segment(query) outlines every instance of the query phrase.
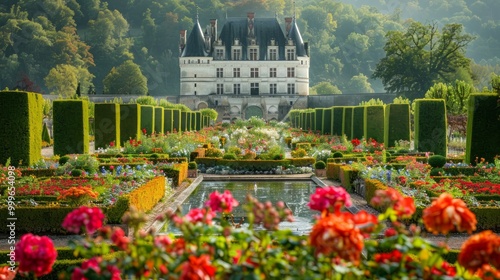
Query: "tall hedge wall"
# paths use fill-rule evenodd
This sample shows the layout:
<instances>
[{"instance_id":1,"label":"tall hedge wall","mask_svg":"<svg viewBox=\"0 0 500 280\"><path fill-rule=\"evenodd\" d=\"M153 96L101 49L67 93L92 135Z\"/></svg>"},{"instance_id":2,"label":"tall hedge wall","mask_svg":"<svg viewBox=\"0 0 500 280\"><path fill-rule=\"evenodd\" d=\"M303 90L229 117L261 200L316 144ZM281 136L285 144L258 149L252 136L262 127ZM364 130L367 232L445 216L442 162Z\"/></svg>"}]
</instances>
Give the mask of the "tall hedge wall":
<instances>
[{"instance_id":1,"label":"tall hedge wall","mask_svg":"<svg viewBox=\"0 0 500 280\"><path fill-rule=\"evenodd\" d=\"M164 108L155 106L154 109L154 115L155 113L154 120L155 118L154 127L155 133L159 133L160 134L164 133Z\"/></svg>"},{"instance_id":2,"label":"tall hedge wall","mask_svg":"<svg viewBox=\"0 0 500 280\"><path fill-rule=\"evenodd\" d=\"M94 109L94 119L95 145L95 149L102 148L107 148L113 141L117 147L120 147L120 105L115 103L96 103Z\"/></svg>"},{"instance_id":3,"label":"tall hedge wall","mask_svg":"<svg viewBox=\"0 0 500 280\"><path fill-rule=\"evenodd\" d=\"M316 110L315 108L315 125L314 130L316 131L320 131L321 134L323 134L323 110L325 110L321 108L317 108Z\"/></svg>"},{"instance_id":4,"label":"tall hedge wall","mask_svg":"<svg viewBox=\"0 0 500 280\"><path fill-rule=\"evenodd\" d=\"M333 107L333 118L332 135L335 135L342 136L343 126L343 107Z\"/></svg>"},{"instance_id":5,"label":"tall hedge wall","mask_svg":"<svg viewBox=\"0 0 500 280\"><path fill-rule=\"evenodd\" d=\"M202 116L201 112L197 111L196 113L195 111L195 130L198 131L199 131L204 127L202 119L203 119Z\"/></svg>"},{"instance_id":6,"label":"tall hedge wall","mask_svg":"<svg viewBox=\"0 0 500 280\"><path fill-rule=\"evenodd\" d=\"M500 96L495 94L472 94L469 99L468 110L467 132L466 163L474 163L476 158L483 158L488 162L492 163L495 156L500 154L500 108L499 106Z\"/></svg>"},{"instance_id":7,"label":"tall hedge wall","mask_svg":"<svg viewBox=\"0 0 500 280\"><path fill-rule=\"evenodd\" d=\"M307 122L306 126L308 130L313 130L315 125L315 112L310 112L310 111L306 113L306 118Z\"/></svg>"},{"instance_id":8,"label":"tall hedge wall","mask_svg":"<svg viewBox=\"0 0 500 280\"><path fill-rule=\"evenodd\" d=\"M357 106L353 108L352 131L352 139L362 139L364 136L364 106Z\"/></svg>"},{"instance_id":9,"label":"tall hedge wall","mask_svg":"<svg viewBox=\"0 0 500 280\"><path fill-rule=\"evenodd\" d=\"M54 155L58 155L62 156L68 154L85 154L89 153L89 123L88 100L55 100L53 103L53 117Z\"/></svg>"},{"instance_id":10,"label":"tall hedge wall","mask_svg":"<svg viewBox=\"0 0 500 280\"><path fill-rule=\"evenodd\" d=\"M175 109L169 108L165 108L164 111L164 129L163 127L164 133L170 132L173 132L174 127L174 123L173 110Z\"/></svg>"},{"instance_id":11,"label":"tall hedge wall","mask_svg":"<svg viewBox=\"0 0 500 280\"><path fill-rule=\"evenodd\" d=\"M172 125L173 130L178 131L176 132L182 131L181 128L181 111L178 109L173 109L172 112L172 119L173 127Z\"/></svg>"},{"instance_id":12,"label":"tall hedge wall","mask_svg":"<svg viewBox=\"0 0 500 280\"><path fill-rule=\"evenodd\" d=\"M41 159L41 155L43 116L43 100L42 95L30 92L14 91L2 91L0 94L0 120L1 124L0 135L0 164L5 164L10 157L11 164L15 166L23 165L28 166L37 162Z\"/></svg>"},{"instance_id":13,"label":"tall hedge wall","mask_svg":"<svg viewBox=\"0 0 500 280\"><path fill-rule=\"evenodd\" d=\"M189 131L190 121L189 112L181 112L181 130L184 131Z\"/></svg>"},{"instance_id":14,"label":"tall hedge wall","mask_svg":"<svg viewBox=\"0 0 500 280\"><path fill-rule=\"evenodd\" d=\"M411 128L410 123L410 108L409 104L390 104L386 106L385 117L385 126L384 145L387 147L394 147L396 141L403 140L410 141L410 132Z\"/></svg>"},{"instance_id":15,"label":"tall hedge wall","mask_svg":"<svg viewBox=\"0 0 500 280\"><path fill-rule=\"evenodd\" d=\"M446 131L447 127L446 108L445 99L416 99L415 101L415 140L414 138L415 149L422 152L432 152L446 157L447 151L447 135Z\"/></svg>"},{"instance_id":16,"label":"tall hedge wall","mask_svg":"<svg viewBox=\"0 0 500 280\"><path fill-rule=\"evenodd\" d=\"M154 106L148 105L141 105L140 114L141 115L140 120L140 125L141 133L143 129L146 129L146 133L147 135L151 135L155 129L155 110Z\"/></svg>"},{"instance_id":17,"label":"tall hedge wall","mask_svg":"<svg viewBox=\"0 0 500 280\"><path fill-rule=\"evenodd\" d=\"M344 121L343 126L343 130L342 134L347 136L348 139L352 139L352 126L353 112L353 108L355 107L349 106L345 106L344 109L343 119Z\"/></svg>"},{"instance_id":18,"label":"tall hedge wall","mask_svg":"<svg viewBox=\"0 0 500 280\"><path fill-rule=\"evenodd\" d=\"M300 128L304 130L308 129L307 128L306 119L306 112L302 111L300 111L299 128Z\"/></svg>"},{"instance_id":19,"label":"tall hedge wall","mask_svg":"<svg viewBox=\"0 0 500 280\"><path fill-rule=\"evenodd\" d=\"M140 140L141 136L141 126L140 128L141 120L141 104L120 104L120 138L123 143L132 139Z\"/></svg>"},{"instance_id":20,"label":"tall hedge wall","mask_svg":"<svg viewBox=\"0 0 500 280\"><path fill-rule=\"evenodd\" d=\"M365 106L364 115L364 136L367 140L371 138L379 142L384 142L385 127L384 129L385 115L385 110L383 105L373 105L371 106Z\"/></svg>"},{"instance_id":21,"label":"tall hedge wall","mask_svg":"<svg viewBox=\"0 0 500 280\"><path fill-rule=\"evenodd\" d=\"M333 119L332 121L333 115L333 109L331 108L325 108L323 111L323 134L327 135L331 135L332 133L332 129Z\"/></svg>"}]
</instances>

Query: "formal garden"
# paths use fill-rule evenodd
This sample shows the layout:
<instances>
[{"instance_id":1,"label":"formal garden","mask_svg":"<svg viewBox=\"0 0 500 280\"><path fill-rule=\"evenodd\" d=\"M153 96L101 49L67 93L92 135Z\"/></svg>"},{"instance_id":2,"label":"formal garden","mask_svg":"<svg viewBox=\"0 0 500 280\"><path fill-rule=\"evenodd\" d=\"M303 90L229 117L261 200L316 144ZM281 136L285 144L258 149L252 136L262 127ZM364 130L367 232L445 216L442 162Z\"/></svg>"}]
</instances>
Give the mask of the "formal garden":
<instances>
[{"instance_id":1,"label":"formal garden","mask_svg":"<svg viewBox=\"0 0 500 280\"><path fill-rule=\"evenodd\" d=\"M2 122L0 160L0 217L8 226L0 229L6 240L2 252L1 279L290 279L500 279L500 109L497 94L473 94L469 100L466 133L467 140L464 153L450 155L446 103L440 99L418 99L411 104L403 103L334 107L290 111L287 122L265 121L255 117L230 123L215 123L216 113L208 111L191 111L155 104L95 103L90 113L87 99L65 99L52 102L53 138L43 142L52 146L54 156L42 157L42 136L47 134L42 124L44 100L41 95L27 92L0 91L0 118ZM293 214L284 201L273 204L248 196L245 201L237 201L229 191L211 193L201 207L184 213L172 208L153 217L158 222L168 222L182 234L144 229L149 213L176 192L204 175L233 176L286 177L294 174L303 174L322 179L340 182L341 187L318 187L303 203L316 212L311 231L305 235L297 235L288 230L279 228L279 223L293 220ZM424 237L431 235L451 235L465 232L471 235L459 250L451 249L445 244L434 244ZM362 210L356 213L348 211L352 203L350 194L360 195L381 214L377 216ZM56 247L48 236L74 235L78 236L65 247ZM246 214L245 221L235 221L232 212L240 206ZM93 115L93 125L89 125L89 114Z\"/></svg>"}]
</instances>

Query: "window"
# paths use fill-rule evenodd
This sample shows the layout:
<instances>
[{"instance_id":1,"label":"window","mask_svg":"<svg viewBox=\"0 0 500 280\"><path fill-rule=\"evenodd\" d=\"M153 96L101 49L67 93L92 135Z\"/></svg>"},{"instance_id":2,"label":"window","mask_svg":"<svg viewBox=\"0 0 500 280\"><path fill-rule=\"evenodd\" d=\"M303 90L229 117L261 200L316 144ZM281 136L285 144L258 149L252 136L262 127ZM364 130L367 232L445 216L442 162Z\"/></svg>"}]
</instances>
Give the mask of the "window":
<instances>
[{"instance_id":1,"label":"window","mask_svg":"<svg viewBox=\"0 0 500 280\"><path fill-rule=\"evenodd\" d=\"M269 75L271 78L276 78L277 76L277 72L276 68L270 68Z\"/></svg>"},{"instance_id":2,"label":"window","mask_svg":"<svg viewBox=\"0 0 500 280\"><path fill-rule=\"evenodd\" d=\"M273 60L271 61L277 60L277 49L273 48L274 49L270 49L269 52L269 60Z\"/></svg>"},{"instance_id":3,"label":"window","mask_svg":"<svg viewBox=\"0 0 500 280\"><path fill-rule=\"evenodd\" d=\"M217 84L217 94L224 94L223 84Z\"/></svg>"},{"instance_id":4,"label":"window","mask_svg":"<svg viewBox=\"0 0 500 280\"><path fill-rule=\"evenodd\" d=\"M251 68L251 72L250 75L251 73L251 78L258 78L259 76L259 69L257 68Z\"/></svg>"},{"instance_id":5,"label":"window","mask_svg":"<svg viewBox=\"0 0 500 280\"><path fill-rule=\"evenodd\" d=\"M233 94L240 94L240 84L234 84L233 87Z\"/></svg>"},{"instance_id":6,"label":"window","mask_svg":"<svg viewBox=\"0 0 500 280\"><path fill-rule=\"evenodd\" d=\"M217 48L215 51L215 60L223 60L224 58L224 49L222 48Z\"/></svg>"},{"instance_id":7,"label":"window","mask_svg":"<svg viewBox=\"0 0 500 280\"><path fill-rule=\"evenodd\" d=\"M233 60L241 60L241 49L239 48L235 48L234 50L233 48L232 59Z\"/></svg>"},{"instance_id":8,"label":"window","mask_svg":"<svg viewBox=\"0 0 500 280\"><path fill-rule=\"evenodd\" d=\"M250 90L251 95L259 95L259 83L251 83L251 92Z\"/></svg>"},{"instance_id":9,"label":"window","mask_svg":"<svg viewBox=\"0 0 500 280\"><path fill-rule=\"evenodd\" d=\"M288 67L287 70L287 77L295 77L295 68L291 67Z\"/></svg>"},{"instance_id":10,"label":"window","mask_svg":"<svg viewBox=\"0 0 500 280\"><path fill-rule=\"evenodd\" d=\"M240 77L240 68L233 68L233 77L238 78Z\"/></svg>"},{"instance_id":11,"label":"window","mask_svg":"<svg viewBox=\"0 0 500 280\"><path fill-rule=\"evenodd\" d=\"M222 78L223 76L223 68L217 68L216 71L216 77L218 78Z\"/></svg>"},{"instance_id":12,"label":"window","mask_svg":"<svg viewBox=\"0 0 500 280\"><path fill-rule=\"evenodd\" d=\"M295 84L288 84L287 87L287 93L290 94L295 94Z\"/></svg>"},{"instance_id":13,"label":"window","mask_svg":"<svg viewBox=\"0 0 500 280\"><path fill-rule=\"evenodd\" d=\"M270 94L277 94L277 84L270 84Z\"/></svg>"},{"instance_id":14,"label":"window","mask_svg":"<svg viewBox=\"0 0 500 280\"><path fill-rule=\"evenodd\" d=\"M295 60L295 50L292 48L290 48L286 50L286 55L287 59L285 60Z\"/></svg>"},{"instance_id":15,"label":"window","mask_svg":"<svg viewBox=\"0 0 500 280\"><path fill-rule=\"evenodd\" d=\"M258 60L258 49L256 48L250 48L249 51L249 60Z\"/></svg>"}]
</instances>

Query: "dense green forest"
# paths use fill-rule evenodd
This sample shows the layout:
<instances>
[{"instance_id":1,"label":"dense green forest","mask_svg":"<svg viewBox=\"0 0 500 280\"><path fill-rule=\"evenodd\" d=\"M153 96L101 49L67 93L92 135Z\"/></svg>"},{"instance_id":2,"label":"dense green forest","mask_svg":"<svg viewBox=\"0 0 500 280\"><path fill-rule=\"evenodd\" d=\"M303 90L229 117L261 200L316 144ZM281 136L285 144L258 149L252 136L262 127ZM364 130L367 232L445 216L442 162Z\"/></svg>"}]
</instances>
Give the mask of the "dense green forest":
<instances>
[{"instance_id":1,"label":"dense green forest","mask_svg":"<svg viewBox=\"0 0 500 280\"><path fill-rule=\"evenodd\" d=\"M4 0L0 6L0 88L18 88L63 95L72 94L79 88L82 93L176 95L179 91L178 54L179 30L186 29L190 31L198 13L201 26L206 26L211 18L217 18L221 27L226 17L240 17L251 11L256 12L256 17L277 17L282 23L285 17L295 14L304 39L309 42L311 58L310 78L313 89L347 93L397 91L402 87L390 87L379 79L374 79L377 66L387 55L388 31L404 33L418 21L423 25L434 27L445 34L447 23L462 27L457 34L471 39L470 43L464 46L465 59L452 71L432 78L431 84L437 82L449 83L458 80L464 80L479 89L488 86L492 73L500 74L500 15L494 11L500 10L500 0L355 0L351 1L311 0L297 0L293 8L292 1L276 0L209 0L189 1L170 0ZM426 89L419 89L422 96Z\"/></svg>"}]
</instances>

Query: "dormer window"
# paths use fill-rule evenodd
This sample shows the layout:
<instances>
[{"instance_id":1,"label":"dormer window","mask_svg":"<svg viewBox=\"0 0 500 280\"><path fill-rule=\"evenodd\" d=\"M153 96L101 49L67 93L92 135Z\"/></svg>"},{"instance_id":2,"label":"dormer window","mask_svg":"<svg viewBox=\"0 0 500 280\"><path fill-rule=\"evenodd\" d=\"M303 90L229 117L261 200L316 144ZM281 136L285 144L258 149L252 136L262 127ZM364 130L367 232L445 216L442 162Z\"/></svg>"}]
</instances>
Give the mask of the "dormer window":
<instances>
[{"instance_id":1,"label":"dormer window","mask_svg":"<svg viewBox=\"0 0 500 280\"><path fill-rule=\"evenodd\" d=\"M268 60L269 60L273 61L278 60L278 47L276 46L269 46L268 49Z\"/></svg>"},{"instance_id":2,"label":"dormer window","mask_svg":"<svg viewBox=\"0 0 500 280\"><path fill-rule=\"evenodd\" d=\"M224 47L218 46L216 48L215 46L214 59L217 60L224 60Z\"/></svg>"},{"instance_id":3,"label":"dormer window","mask_svg":"<svg viewBox=\"0 0 500 280\"><path fill-rule=\"evenodd\" d=\"M252 61L258 60L258 47L249 47L249 60L254 60Z\"/></svg>"},{"instance_id":4,"label":"dormer window","mask_svg":"<svg viewBox=\"0 0 500 280\"><path fill-rule=\"evenodd\" d=\"M286 60L291 61L295 60L296 59L295 56L295 46L290 46L292 47L287 46L286 49Z\"/></svg>"}]
</instances>

